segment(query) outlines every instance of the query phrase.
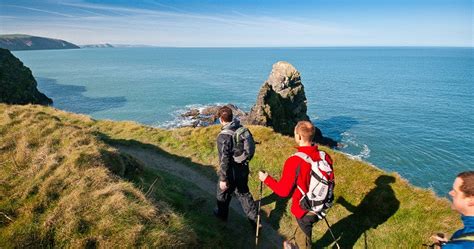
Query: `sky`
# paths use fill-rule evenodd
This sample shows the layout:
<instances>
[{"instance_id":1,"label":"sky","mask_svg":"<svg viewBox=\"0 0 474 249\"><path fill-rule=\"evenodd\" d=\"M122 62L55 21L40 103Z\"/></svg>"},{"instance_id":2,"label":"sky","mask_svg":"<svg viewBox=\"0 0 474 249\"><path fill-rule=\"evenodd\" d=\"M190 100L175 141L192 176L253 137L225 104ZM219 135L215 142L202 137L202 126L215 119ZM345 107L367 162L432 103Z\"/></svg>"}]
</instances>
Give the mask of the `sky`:
<instances>
[{"instance_id":1,"label":"sky","mask_svg":"<svg viewBox=\"0 0 474 249\"><path fill-rule=\"evenodd\" d=\"M473 0L315 0L311 1L251 0L201 0L162 1L158 0L24 0L0 0L0 34L25 34L62 39L79 45L100 43L186 47L306 47L329 46L452 46L473 47Z\"/></svg>"}]
</instances>

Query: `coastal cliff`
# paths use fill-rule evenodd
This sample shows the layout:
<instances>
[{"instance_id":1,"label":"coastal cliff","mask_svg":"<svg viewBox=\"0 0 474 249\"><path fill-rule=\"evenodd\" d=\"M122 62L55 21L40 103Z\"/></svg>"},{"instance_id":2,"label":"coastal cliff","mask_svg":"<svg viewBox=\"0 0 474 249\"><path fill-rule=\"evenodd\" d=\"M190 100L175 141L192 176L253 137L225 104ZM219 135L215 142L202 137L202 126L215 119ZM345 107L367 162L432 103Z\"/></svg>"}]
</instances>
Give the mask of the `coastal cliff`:
<instances>
[{"instance_id":1,"label":"coastal cliff","mask_svg":"<svg viewBox=\"0 0 474 249\"><path fill-rule=\"evenodd\" d=\"M0 102L10 104L30 104L51 105L53 101L37 89L37 83L32 74L31 70L27 67L9 51L5 49L0 49Z\"/></svg>"}]
</instances>

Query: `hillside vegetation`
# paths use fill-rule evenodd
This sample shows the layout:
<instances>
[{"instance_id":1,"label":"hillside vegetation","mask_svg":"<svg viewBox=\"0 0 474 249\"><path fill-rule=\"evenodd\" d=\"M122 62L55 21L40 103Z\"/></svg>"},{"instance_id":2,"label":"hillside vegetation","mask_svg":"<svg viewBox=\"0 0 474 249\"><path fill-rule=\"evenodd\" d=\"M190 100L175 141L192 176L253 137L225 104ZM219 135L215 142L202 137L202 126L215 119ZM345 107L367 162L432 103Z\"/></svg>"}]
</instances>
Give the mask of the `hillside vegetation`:
<instances>
[{"instance_id":1,"label":"hillside vegetation","mask_svg":"<svg viewBox=\"0 0 474 249\"><path fill-rule=\"evenodd\" d=\"M213 196L208 196L209 201L189 202L184 188L190 184L148 168L129 156L118 152L113 146L142 147L168 157L199 171L210 179L216 180L215 172L217 163L215 139L219 131L219 126L167 130L149 127L132 122L96 121L85 116L62 112L50 107L32 106L9 106L0 104L0 182L0 237L8 239L0 241L0 247L8 247L11 243L25 246L33 244L71 246L97 245L103 247L151 245L193 247L202 242L207 247L242 247L242 243L232 243L242 238L242 234L232 237L233 231L226 230L216 220L193 214L189 209L202 213L211 208L214 201ZM389 247L416 248L427 242L433 232L452 232L461 225L456 214L450 210L448 200L436 197L432 191L412 187L395 173L386 173L364 162L353 160L338 152L323 147L333 158L336 176L336 203L327 216L342 248L385 248ZM255 157L251 163L250 187L254 198L258 198L257 169L264 169L278 178L285 158L295 152L293 139L277 134L265 127L251 126L251 130L258 143ZM266 187L262 203L266 218L284 236L291 237L295 227L289 208L288 199L275 198ZM314 227L313 240L315 247L330 246L332 240L324 223L320 222ZM146 198L143 193L148 189L154 178L159 180L153 198ZM227 235L218 238L219 231Z\"/></svg>"},{"instance_id":2,"label":"hillside vegetation","mask_svg":"<svg viewBox=\"0 0 474 249\"><path fill-rule=\"evenodd\" d=\"M0 104L0 236L0 248L49 247L104 247L108 248L141 246L158 247L178 246L183 247L192 247L196 241L196 235L185 222L183 217L172 210L167 203L158 201L153 203L145 198L144 194L131 183L119 178L137 174L144 169L137 162L100 141L90 130L79 125L90 118L77 115L60 113L64 116L68 116L68 121L56 115L54 109L37 106L9 106Z\"/></svg>"},{"instance_id":3,"label":"hillside vegetation","mask_svg":"<svg viewBox=\"0 0 474 249\"><path fill-rule=\"evenodd\" d=\"M21 50L34 50L57 49L78 49L79 46L63 40L50 38L27 35L21 34L10 34L6 35L0 35L0 48L8 49L12 51Z\"/></svg>"}]
</instances>

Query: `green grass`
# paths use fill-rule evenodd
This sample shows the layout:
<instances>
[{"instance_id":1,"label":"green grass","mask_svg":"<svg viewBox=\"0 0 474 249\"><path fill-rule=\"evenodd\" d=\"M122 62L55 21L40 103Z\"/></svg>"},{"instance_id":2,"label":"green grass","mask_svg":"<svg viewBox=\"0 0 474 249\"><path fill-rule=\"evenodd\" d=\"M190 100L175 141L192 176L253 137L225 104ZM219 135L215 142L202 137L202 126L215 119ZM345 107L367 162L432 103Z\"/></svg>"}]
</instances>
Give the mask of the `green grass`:
<instances>
[{"instance_id":1,"label":"green grass","mask_svg":"<svg viewBox=\"0 0 474 249\"><path fill-rule=\"evenodd\" d=\"M143 170L139 163L102 142L89 128L76 125L56 115L54 109L35 106L12 106L0 105L0 187L0 248L25 247L91 247L111 248L136 247L193 247L197 245L197 235L181 214L177 213L165 202L151 202L131 183L122 178L138 174Z\"/></svg>"},{"instance_id":2,"label":"green grass","mask_svg":"<svg viewBox=\"0 0 474 249\"><path fill-rule=\"evenodd\" d=\"M217 155L215 139L219 131L219 126L167 130L152 128L132 122L96 121L86 116L62 112L49 107L29 106L21 107L0 105L0 149L2 166L1 177L0 194L0 211L13 218L14 223L3 218L0 228L0 235L10 239L22 238L26 241L34 241L61 238L71 245L84 245L87 241L82 237L101 234L112 236L110 231L102 230L88 224L92 221L86 214L93 215L82 209L75 213L68 213L75 223L70 224L63 218L65 229L47 229L48 220L45 214L53 213L64 197L73 193L77 203L92 201L83 193L96 190L91 187L78 193L68 185L82 181L86 187L96 181L84 182L86 171L98 169L104 171L102 179L108 179L109 184L126 188L118 191L124 200L146 203L162 203L177 221L162 235L173 237L179 229L189 236L179 243L199 243L207 246L228 247L234 243L232 232L215 239L215 222L204 213L213 206L214 196L192 201L202 203L201 216L194 216L186 199L186 184L162 172L151 172L131 178L135 187L113 175L127 175L127 168L137 164L130 158L118 154L106 143L121 143L131 146L140 146L152 149L198 170L210 179L216 180ZM338 152L323 148L333 157L336 177L336 203L327 217L343 247L366 248L383 248L392 247L413 248L427 242L430 235L435 232L452 232L461 225L457 214L450 210L448 200L436 197L432 191L413 187L397 174L385 172L361 161L353 160ZM251 163L250 187L255 198L258 189L257 171L262 168L278 179L287 156L295 152L293 139L277 134L265 127L251 126L251 130L259 144L254 158ZM269 195L271 191L265 187L264 211L272 226L288 237L293 233L295 226L294 220L289 211L290 201ZM316 247L328 246L332 240L329 235L325 223L317 223L313 231L313 241ZM152 200L144 198L142 193L136 187L146 190L155 175L162 180ZM132 226L140 221L118 221L119 227L132 229L125 234L141 234L138 244L148 242L147 233L133 232ZM100 201L109 205L115 205L105 195ZM67 173L56 173L60 168L68 169ZM30 162L48 162L46 166ZM68 210L65 202L60 209ZM106 216L110 210L105 210L101 215ZM58 181L49 180L53 174ZM68 240L59 233L71 236ZM35 139L24 139L32 134ZM166 194L170 188L175 194ZM92 211L101 210L92 205ZM56 214L55 219L60 220L60 214ZM88 177L95 177L99 174L93 174ZM127 215L135 211L128 210Z\"/></svg>"}]
</instances>

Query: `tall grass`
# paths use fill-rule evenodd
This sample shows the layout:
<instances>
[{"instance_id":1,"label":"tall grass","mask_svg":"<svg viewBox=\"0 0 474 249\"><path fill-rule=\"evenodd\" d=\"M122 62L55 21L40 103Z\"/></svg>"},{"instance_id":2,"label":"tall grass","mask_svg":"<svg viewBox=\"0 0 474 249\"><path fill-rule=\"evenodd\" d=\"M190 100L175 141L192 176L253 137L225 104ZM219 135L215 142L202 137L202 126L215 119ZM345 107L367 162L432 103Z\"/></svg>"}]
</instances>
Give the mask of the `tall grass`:
<instances>
[{"instance_id":1,"label":"tall grass","mask_svg":"<svg viewBox=\"0 0 474 249\"><path fill-rule=\"evenodd\" d=\"M165 202L159 201L153 203L145 198L144 194L130 183L121 178L143 171L139 163L102 142L92 130L83 124L93 121L87 117L58 112L53 109L36 106L12 106L0 105L0 239L0 248L22 247L99 247L104 248L145 247L195 247L197 239L196 234L180 214L174 212Z\"/></svg>"}]
</instances>

